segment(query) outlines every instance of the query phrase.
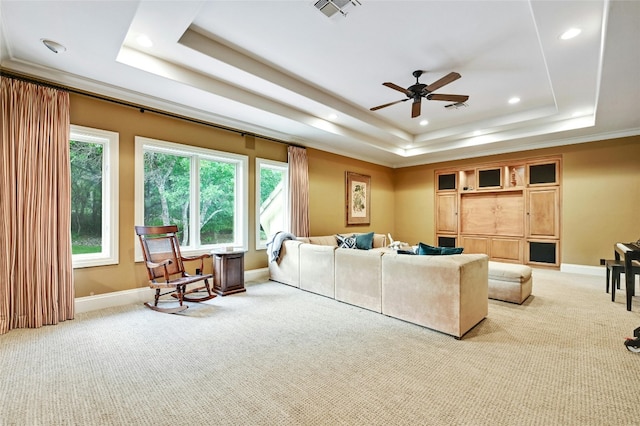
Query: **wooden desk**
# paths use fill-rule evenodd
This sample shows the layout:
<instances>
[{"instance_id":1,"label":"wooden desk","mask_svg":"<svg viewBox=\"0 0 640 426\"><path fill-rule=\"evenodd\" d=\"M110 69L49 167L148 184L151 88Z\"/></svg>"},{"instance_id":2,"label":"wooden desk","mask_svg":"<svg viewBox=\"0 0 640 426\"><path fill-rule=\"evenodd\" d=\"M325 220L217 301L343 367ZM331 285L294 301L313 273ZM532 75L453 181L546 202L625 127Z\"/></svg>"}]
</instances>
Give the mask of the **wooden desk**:
<instances>
[{"instance_id":1,"label":"wooden desk","mask_svg":"<svg viewBox=\"0 0 640 426\"><path fill-rule=\"evenodd\" d=\"M625 270L627 312L632 310L632 299L635 289L635 276L632 272L632 260L640 260L640 247L638 243L616 243L614 246L614 254L616 260L621 260L621 255L624 261Z\"/></svg>"},{"instance_id":2,"label":"wooden desk","mask_svg":"<svg viewBox=\"0 0 640 426\"><path fill-rule=\"evenodd\" d=\"M222 296L246 291L244 284L244 250L237 250L229 251L222 249L211 251L214 263L214 292Z\"/></svg>"}]
</instances>

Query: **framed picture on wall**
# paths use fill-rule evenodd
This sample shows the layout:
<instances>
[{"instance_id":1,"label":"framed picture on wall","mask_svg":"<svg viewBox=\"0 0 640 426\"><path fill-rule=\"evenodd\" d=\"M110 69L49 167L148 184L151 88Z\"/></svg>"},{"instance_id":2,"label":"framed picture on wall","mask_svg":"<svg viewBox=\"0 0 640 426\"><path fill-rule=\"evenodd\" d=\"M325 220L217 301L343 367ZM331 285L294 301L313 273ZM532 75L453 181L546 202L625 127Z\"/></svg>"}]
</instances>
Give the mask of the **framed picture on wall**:
<instances>
[{"instance_id":1,"label":"framed picture on wall","mask_svg":"<svg viewBox=\"0 0 640 426\"><path fill-rule=\"evenodd\" d=\"M357 225L370 224L370 204L371 180L370 176L363 175L346 171L346 195L347 225Z\"/></svg>"}]
</instances>

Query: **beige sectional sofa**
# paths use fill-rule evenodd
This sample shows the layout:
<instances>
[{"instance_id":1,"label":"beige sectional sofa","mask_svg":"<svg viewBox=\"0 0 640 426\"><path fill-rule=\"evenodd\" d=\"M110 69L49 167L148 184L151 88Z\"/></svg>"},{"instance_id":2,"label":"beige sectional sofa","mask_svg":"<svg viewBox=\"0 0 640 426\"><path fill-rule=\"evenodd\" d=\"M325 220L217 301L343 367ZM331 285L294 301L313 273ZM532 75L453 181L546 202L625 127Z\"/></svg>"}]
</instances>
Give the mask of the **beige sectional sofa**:
<instances>
[{"instance_id":1,"label":"beige sectional sofa","mask_svg":"<svg viewBox=\"0 0 640 426\"><path fill-rule=\"evenodd\" d=\"M398 254L393 250L386 247L386 236L375 233L372 250L337 248L336 235L285 240L282 245L279 261L269 262L270 279L357 306L445 333L459 338L487 316L488 310L488 256L481 254L466 254L442 256L425 256Z\"/></svg>"}]
</instances>

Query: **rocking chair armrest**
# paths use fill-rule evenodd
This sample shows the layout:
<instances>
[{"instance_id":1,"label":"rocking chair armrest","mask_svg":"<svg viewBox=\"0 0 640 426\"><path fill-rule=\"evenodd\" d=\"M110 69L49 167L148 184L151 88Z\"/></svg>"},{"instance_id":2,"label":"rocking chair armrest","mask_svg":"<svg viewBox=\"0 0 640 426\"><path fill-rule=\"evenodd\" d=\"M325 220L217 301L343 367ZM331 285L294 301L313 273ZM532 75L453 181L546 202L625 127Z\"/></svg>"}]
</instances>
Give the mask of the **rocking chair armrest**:
<instances>
[{"instance_id":1,"label":"rocking chair armrest","mask_svg":"<svg viewBox=\"0 0 640 426\"><path fill-rule=\"evenodd\" d=\"M167 265L172 263L172 260L170 259L165 259L165 260L159 263L156 263L148 261L146 262L146 266L149 268L155 268L163 266L166 268Z\"/></svg>"},{"instance_id":2,"label":"rocking chair armrest","mask_svg":"<svg viewBox=\"0 0 640 426\"><path fill-rule=\"evenodd\" d=\"M181 256L182 261L191 261L200 260L208 258L212 257L210 256L212 255L206 253L198 256Z\"/></svg>"},{"instance_id":3,"label":"rocking chair armrest","mask_svg":"<svg viewBox=\"0 0 640 426\"><path fill-rule=\"evenodd\" d=\"M164 271L164 277L167 284L170 280L170 278L167 266L174 262L170 259L166 259L159 263L156 263L147 261L146 264L149 269L151 269L159 267L163 267Z\"/></svg>"},{"instance_id":4,"label":"rocking chair armrest","mask_svg":"<svg viewBox=\"0 0 640 426\"><path fill-rule=\"evenodd\" d=\"M181 256L182 261L195 261L200 260L200 267L196 269L196 275L200 275L204 269L204 259L209 257L210 259L211 255L206 253L198 256L191 256L185 257Z\"/></svg>"}]
</instances>

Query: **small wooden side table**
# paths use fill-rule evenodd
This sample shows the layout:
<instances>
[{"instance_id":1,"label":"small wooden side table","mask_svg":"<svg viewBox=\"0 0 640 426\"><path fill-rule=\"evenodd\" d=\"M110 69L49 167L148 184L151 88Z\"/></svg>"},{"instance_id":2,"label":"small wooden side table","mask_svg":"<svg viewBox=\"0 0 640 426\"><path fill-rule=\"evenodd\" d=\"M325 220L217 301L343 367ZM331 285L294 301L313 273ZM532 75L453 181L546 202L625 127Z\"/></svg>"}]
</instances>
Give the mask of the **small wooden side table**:
<instances>
[{"instance_id":1,"label":"small wooden side table","mask_svg":"<svg viewBox=\"0 0 640 426\"><path fill-rule=\"evenodd\" d=\"M244 255L245 251L236 249L229 251L222 249L216 249L211 252L214 264L214 292L222 296L246 291L244 284Z\"/></svg>"}]
</instances>

